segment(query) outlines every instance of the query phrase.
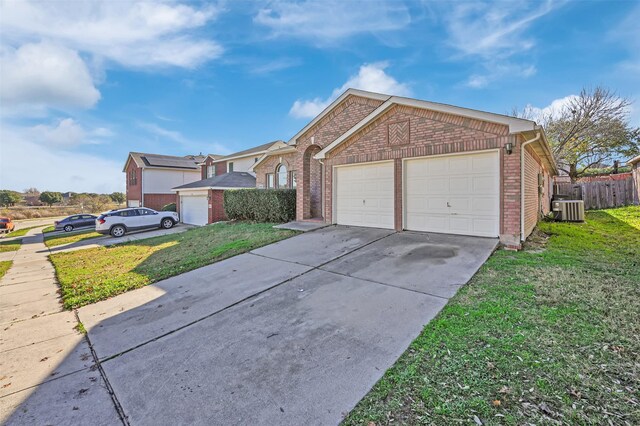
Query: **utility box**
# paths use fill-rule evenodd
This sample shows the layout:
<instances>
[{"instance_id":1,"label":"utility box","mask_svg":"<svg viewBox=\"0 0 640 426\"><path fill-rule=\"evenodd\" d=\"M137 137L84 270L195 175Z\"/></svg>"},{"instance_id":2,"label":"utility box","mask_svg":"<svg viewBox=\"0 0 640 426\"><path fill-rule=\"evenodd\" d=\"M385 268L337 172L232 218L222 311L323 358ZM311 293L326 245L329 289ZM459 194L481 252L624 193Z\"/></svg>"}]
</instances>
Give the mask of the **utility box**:
<instances>
[{"instance_id":1,"label":"utility box","mask_svg":"<svg viewBox=\"0 0 640 426\"><path fill-rule=\"evenodd\" d=\"M584 222L585 213L584 206L584 202L581 200L554 200L552 203L552 209L555 219L561 221Z\"/></svg>"}]
</instances>

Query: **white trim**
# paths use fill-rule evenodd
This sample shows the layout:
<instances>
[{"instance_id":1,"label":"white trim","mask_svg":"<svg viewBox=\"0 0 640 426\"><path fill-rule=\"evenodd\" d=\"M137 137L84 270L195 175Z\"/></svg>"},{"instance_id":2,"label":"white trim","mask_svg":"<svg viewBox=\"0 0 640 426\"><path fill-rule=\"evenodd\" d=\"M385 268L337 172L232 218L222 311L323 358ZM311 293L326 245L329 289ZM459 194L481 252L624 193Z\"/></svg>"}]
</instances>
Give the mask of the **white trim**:
<instances>
[{"instance_id":1,"label":"white trim","mask_svg":"<svg viewBox=\"0 0 640 426\"><path fill-rule=\"evenodd\" d=\"M326 154L345 141L372 121L384 113L394 105L399 105L431 110L474 119L482 121L508 125L510 134L536 130L536 126L535 122L528 120L460 107L426 101L404 98L394 96L390 98L358 123L327 146L314 156L315 159L321 159L326 158Z\"/></svg>"},{"instance_id":2,"label":"white trim","mask_svg":"<svg viewBox=\"0 0 640 426\"><path fill-rule=\"evenodd\" d=\"M337 224L337 205L336 201L337 191L337 176L336 169L342 168L368 165L384 163L393 163L396 161L393 159L391 160L383 160L367 162L363 162L346 164L336 165L332 166L332 192L331 196L332 204L332 224ZM395 188L394 190L394 225L395 223ZM394 167L394 186L395 184L395 165ZM324 195L324 192L321 193Z\"/></svg>"},{"instance_id":3,"label":"white trim","mask_svg":"<svg viewBox=\"0 0 640 426\"><path fill-rule=\"evenodd\" d=\"M297 149L292 145L289 146L280 148L279 149L264 153L256 162L249 167L248 171L253 172L255 167L261 163L268 158L274 155L284 155L297 152Z\"/></svg>"},{"instance_id":4,"label":"white trim","mask_svg":"<svg viewBox=\"0 0 640 426\"><path fill-rule=\"evenodd\" d=\"M498 170L496 176L496 186L498 190L497 206L498 218L498 235L495 237L500 237L503 220L503 210L501 206L501 203L503 199L503 189L501 183L503 177L502 173L503 169L501 165L501 148L494 148L490 149L441 154L413 157L408 157L402 158L402 191L402 201L401 205L402 211L402 230L406 230L406 216L407 212L406 205L407 200L406 193L406 162L416 160L436 158L490 153L498 153L497 162Z\"/></svg>"},{"instance_id":5,"label":"white trim","mask_svg":"<svg viewBox=\"0 0 640 426\"><path fill-rule=\"evenodd\" d=\"M294 145L297 139L318 122L339 104L350 95L377 100L385 101L392 96L388 95L349 88L328 106L318 115L290 139L286 144Z\"/></svg>"},{"instance_id":6,"label":"white trim","mask_svg":"<svg viewBox=\"0 0 640 426\"><path fill-rule=\"evenodd\" d=\"M538 141L541 137L541 133L539 131L534 138L529 140L524 141L520 146L520 161L521 197L521 213L520 217L521 223L521 241L525 241L525 191L524 172L525 174L524 160L525 146L531 143Z\"/></svg>"},{"instance_id":7,"label":"white trim","mask_svg":"<svg viewBox=\"0 0 640 426\"><path fill-rule=\"evenodd\" d=\"M640 162L640 155L631 159L627 162L627 165L632 166L633 166L637 163Z\"/></svg>"},{"instance_id":8,"label":"white trim","mask_svg":"<svg viewBox=\"0 0 640 426\"><path fill-rule=\"evenodd\" d=\"M282 145L282 147L286 147L286 142L282 141L274 141L267 149L259 151L252 152L241 155L222 157L216 160L212 161L212 164L224 161L234 160L243 158L259 156L263 154L267 153L273 150L274 145Z\"/></svg>"},{"instance_id":9,"label":"white trim","mask_svg":"<svg viewBox=\"0 0 640 426\"><path fill-rule=\"evenodd\" d=\"M256 189L253 187L218 187L212 186L210 187L202 187L190 188L178 189L174 189L174 192L179 194L182 192L194 191L223 190L227 190L248 189Z\"/></svg>"}]
</instances>

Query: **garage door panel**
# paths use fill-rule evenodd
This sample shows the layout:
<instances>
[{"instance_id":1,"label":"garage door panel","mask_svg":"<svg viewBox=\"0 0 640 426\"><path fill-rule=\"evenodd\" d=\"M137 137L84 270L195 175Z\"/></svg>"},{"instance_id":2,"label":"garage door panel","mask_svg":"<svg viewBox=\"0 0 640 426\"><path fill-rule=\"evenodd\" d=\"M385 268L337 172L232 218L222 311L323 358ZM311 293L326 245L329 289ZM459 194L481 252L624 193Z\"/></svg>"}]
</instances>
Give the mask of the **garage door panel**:
<instances>
[{"instance_id":1,"label":"garage door panel","mask_svg":"<svg viewBox=\"0 0 640 426\"><path fill-rule=\"evenodd\" d=\"M497 214L495 199L492 197L474 197L472 201L471 206L472 211L477 212L488 214Z\"/></svg>"},{"instance_id":2,"label":"garage door panel","mask_svg":"<svg viewBox=\"0 0 640 426\"><path fill-rule=\"evenodd\" d=\"M496 237L499 233L499 154L494 152L407 160L405 164L405 229L412 230ZM428 177L426 185L421 177L426 169Z\"/></svg>"},{"instance_id":3,"label":"garage door panel","mask_svg":"<svg viewBox=\"0 0 640 426\"><path fill-rule=\"evenodd\" d=\"M495 191L495 182L496 178L492 174L487 176L477 176L473 178L472 188L473 192L478 193L489 193L493 194Z\"/></svg>"},{"instance_id":4,"label":"garage door panel","mask_svg":"<svg viewBox=\"0 0 640 426\"><path fill-rule=\"evenodd\" d=\"M469 171L476 172L487 172L491 173L495 166L495 159L490 156L477 156L472 158L471 165L471 170Z\"/></svg>"},{"instance_id":5,"label":"garage door panel","mask_svg":"<svg viewBox=\"0 0 640 426\"><path fill-rule=\"evenodd\" d=\"M449 192L452 194L460 193L464 194L468 194L472 188L471 188L473 180L467 176L454 176L449 179Z\"/></svg>"},{"instance_id":6,"label":"garage door panel","mask_svg":"<svg viewBox=\"0 0 640 426\"><path fill-rule=\"evenodd\" d=\"M336 222L339 224L359 226L394 228L394 166L392 162L387 163L369 164L341 167L335 168L336 180Z\"/></svg>"}]
</instances>

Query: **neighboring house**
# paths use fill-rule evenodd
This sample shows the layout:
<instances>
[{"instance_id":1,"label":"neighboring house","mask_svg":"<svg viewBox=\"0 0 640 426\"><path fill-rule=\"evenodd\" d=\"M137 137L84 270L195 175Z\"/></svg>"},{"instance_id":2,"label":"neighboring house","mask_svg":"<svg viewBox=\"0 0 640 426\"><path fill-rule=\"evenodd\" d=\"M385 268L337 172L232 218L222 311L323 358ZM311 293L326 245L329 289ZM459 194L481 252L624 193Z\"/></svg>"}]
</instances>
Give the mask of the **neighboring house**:
<instances>
[{"instance_id":1,"label":"neighboring house","mask_svg":"<svg viewBox=\"0 0 640 426\"><path fill-rule=\"evenodd\" d=\"M181 220L184 223L196 225L204 225L220 221L226 219L223 204L224 191L230 189L255 188L256 184L256 180L254 176L246 172L230 172L194 182L174 188L178 195L179 201L177 205Z\"/></svg>"},{"instance_id":2,"label":"neighboring house","mask_svg":"<svg viewBox=\"0 0 640 426\"><path fill-rule=\"evenodd\" d=\"M632 174L635 188L634 199L635 204L640 204L640 156L637 156L629 161L627 164L632 168Z\"/></svg>"},{"instance_id":3,"label":"neighboring house","mask_svg":"<svg viewBox=\"0 0 640 426\"><path fill-rule=\"evenodd\" d=\"M557 174L557 169L542 127L529 120L448 105L349 89L338 98L291 139L287 145L264 152L251 168L255 175L258 188L297 188L297 220L317 220L338 224L492 237L497 237L508 247L517 249L532 231L540 217L550 211L551 177Z\"/></svg>"},{"instance_id":4,"label":"neighboring house","mask_svg":"<svg viewBox=\"0 0 640 426\"><path fill-rule=\"evenodd\" d=\"M201 179L201 169L200 165L206 158L201 155L175 156L130 152L127 158L123 171L126 175L126 198L128 207L146 207L158 210L167 204L176 203L176 194L171 188L193 182Z\"/></svg>"},{"instance_id":5,"label":"neighboring house","mask_svg":"<svg viewBox=\"0 0 640 426\"><path fill-rule=\"evenodd\" d=\"M200 164L201 169L200 180L192 185L177 185L172 188L178 193L177 203L182 222L190 224L202 225L219 221L224 219L223 198L222 194L225 189L231 189L251 187L255 189L256 183L251 167L264 155L269 152L289 147L284 141L274 141L225 156L207 155Z\"/></svg>"},{"instance_id":6,"label":"neighboring house","mask_svg":"<svg viewBox=\"0 0 640 426\"><path fill-rule=\"evenodd\" d=\"M202 167L202 179L208 178L230 172L250 172L252 167L261 156L270 151L287 146L286 142L278 140L224 156L207 156L201 165Z\"/></svg>"}]
</instances>

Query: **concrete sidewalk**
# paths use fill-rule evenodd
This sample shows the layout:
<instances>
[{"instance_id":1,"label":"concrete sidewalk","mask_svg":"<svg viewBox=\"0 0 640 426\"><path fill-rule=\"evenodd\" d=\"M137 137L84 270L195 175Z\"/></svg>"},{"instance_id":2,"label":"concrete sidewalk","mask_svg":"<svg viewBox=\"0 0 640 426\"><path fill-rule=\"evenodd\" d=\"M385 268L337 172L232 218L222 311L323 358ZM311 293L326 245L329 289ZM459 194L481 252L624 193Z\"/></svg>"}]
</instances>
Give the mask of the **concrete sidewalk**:
<instances>
[{"instance_id":1,"label":"concrete sidewalk","mask_svg":"<svg viewBox=\"0 0 640 426\"><path fill-rule=\"evenodd\" d=\"M117 424L121 422L99 371L94 370L94 358L84 335L75 330L77 321L73 312L63 310L60 301L53 267L48 260L41 229L33 229L25 236L21 247L15 254L12 267L0 281L0 325L2 329L0 340L0 424Z\"/></svg>"}]
</instances>

